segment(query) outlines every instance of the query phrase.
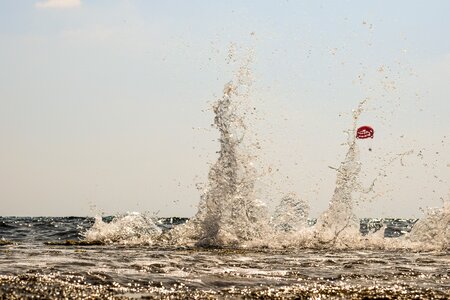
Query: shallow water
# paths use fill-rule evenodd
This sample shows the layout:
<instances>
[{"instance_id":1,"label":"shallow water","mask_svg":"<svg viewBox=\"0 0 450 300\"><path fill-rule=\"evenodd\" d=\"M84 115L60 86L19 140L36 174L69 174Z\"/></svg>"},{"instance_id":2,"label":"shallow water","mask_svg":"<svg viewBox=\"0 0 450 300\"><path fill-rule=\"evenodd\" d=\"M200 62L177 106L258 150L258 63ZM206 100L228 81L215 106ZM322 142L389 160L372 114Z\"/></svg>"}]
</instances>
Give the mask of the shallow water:
<instances>
[{"instance_id":1,"label":"shallow water","mask_svg":"<svg viewBox=\"0 0 450 300\"><path fill-rule=\"evenodd\" d=\"M316 298L357 299L382 297L393 298L450 298L450 251L426 252L416 252L401 250L331 250L309 249L219 248L213 249L179 246L107 244L83 242L81 233L94 224L93 218L0 218L0 235L3 239L3 244L0 248L0 297L14 298L31 296L49 298L57 297L140 298L195 298ZM393 220L392 225L404 224L400 231L407 230L410 223ZM170 219L159 221L159 227L171 228ZM74 242L65 242L73 238Z\"/></svg>"}]
</instances>

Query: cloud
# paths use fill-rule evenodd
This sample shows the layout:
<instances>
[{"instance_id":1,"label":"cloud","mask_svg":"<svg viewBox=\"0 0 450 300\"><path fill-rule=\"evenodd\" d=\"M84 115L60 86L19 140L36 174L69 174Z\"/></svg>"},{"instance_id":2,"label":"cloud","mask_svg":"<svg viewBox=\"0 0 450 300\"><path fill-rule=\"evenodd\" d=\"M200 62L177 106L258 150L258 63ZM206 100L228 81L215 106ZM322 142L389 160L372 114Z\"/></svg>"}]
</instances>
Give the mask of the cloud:
<instances>
[{"instance_id":1,"label":"cloud","mask_svg":"<svg viewBox=\"0 0 450 300\"><path fill-rule=\"evenodd\" d=\"M36 3L35 6L38 8L70 8L79 7L81 4L81 0L44 0L46 1L41 1Z\"/></svg>"}]
</instances>

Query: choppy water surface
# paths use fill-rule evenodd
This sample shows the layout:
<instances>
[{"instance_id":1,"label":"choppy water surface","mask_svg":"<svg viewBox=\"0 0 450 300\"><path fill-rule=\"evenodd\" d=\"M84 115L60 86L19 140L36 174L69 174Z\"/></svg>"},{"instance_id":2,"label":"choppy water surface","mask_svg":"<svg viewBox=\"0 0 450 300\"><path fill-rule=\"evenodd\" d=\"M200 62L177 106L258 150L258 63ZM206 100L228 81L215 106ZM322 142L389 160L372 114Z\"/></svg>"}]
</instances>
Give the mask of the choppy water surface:
<instances>
[{"instance_id":1,"label":"choppy water surface","mask_svg":"<svg viewBox=\"0 0 450 300\"><path fill-rule=\"evenodd\" d=\"M181 298L187 297L212 298L255 298L259 297L280 298L294 298L298 297L355 299L383 297L394 298L450 298L450 251L419 252L398 250L345 250L295 249L291 247L283 249L269 249L261 247L246 248L203 248L184 246L138 245L111 243L86 243L81 234L95 222L93 218L0 218L0 236L4 238L0 251L0 297L14 298L34 296L47 297L152 298L170 297ZM392 232L407 232L415 220L361 220L361 232L371 223L387 223L389 229L384 230L387 239L398 239L390 236ZM177 223L184 221L179 219L166 219L155 222L164 233L172 226L171 221Z\"/></svg>"}]
</instances>

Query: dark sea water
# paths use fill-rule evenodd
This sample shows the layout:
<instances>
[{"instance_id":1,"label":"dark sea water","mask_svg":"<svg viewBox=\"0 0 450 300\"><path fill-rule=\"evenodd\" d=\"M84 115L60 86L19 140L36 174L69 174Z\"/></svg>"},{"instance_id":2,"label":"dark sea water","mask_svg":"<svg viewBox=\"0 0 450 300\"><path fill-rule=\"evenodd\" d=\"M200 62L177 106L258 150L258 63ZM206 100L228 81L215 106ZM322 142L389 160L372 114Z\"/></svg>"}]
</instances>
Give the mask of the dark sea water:
<instances>
[{"instance_id":1,"label":"dark sea water","mask_svg":"<svg viewBox=\"0 0 450 300\"><path fill-rule=\"evenodd\" d=\"M281 248L255 247L224 247L206 248L191 246L170 245L161 242L143 243L110 242L86 240L83 233L94 225L95 219L79 217L0 217L0 298L10 299L27 298L92 298L105 299L132 298L155 299L165 298L178 299L224 299L244 299L249 298L282 299L446 299L450 298L450 251L416 251L397 249L316 249L296 247ZM385 239L395 240L411 230L417 220L391 219L361 219L360 231L363 236L371 229L384 230ZM175 226L184 223L187 219L177 218L155 219L155 224L164 232L168 233ZM112 217L103 219L106 223L111 221ZM316 220L310 220L311 226Z\"/></svg>"}]
</instances>

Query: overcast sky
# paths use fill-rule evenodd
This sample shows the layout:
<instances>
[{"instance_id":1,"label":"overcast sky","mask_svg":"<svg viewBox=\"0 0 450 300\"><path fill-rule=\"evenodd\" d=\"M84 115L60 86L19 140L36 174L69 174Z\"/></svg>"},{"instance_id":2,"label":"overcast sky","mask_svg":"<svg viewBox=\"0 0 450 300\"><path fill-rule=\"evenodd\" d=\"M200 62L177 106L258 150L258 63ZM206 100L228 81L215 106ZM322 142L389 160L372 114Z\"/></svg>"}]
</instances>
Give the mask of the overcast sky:
<instances>
[{"instance_id":1,"label":"overcast sky","mask_svg":"<svg viewBox=\"0 0 450 300\"><path fill-rule=\"evenodd\" d=\"M258 161L263 169L279 170L261 178L257 193L272 208L285 193L293 191L309 201L314 217L326 208L334 189L335 173L329 166L337 167L345 154L345 130L351 126L351 112L363 98L369 101L359 123L375 127L375 138L372 142L360 141L363 172L361 180L368 185L378 175L374 192L357 198L359 216L421 216L421 208L440 205L449 197L450 169L450 1L176 1L0 0L0 215L79 215L112 214L130 211L154 212L162 216L193 216L200 196L195 184L205 182L209 166L216 159L218 133L210 126L214 118L210 106L221 95L224 84L231 80L249 48L254 51L252 101L259 117L249 125L262 144ZM230 45L236 49L236 62L227 62Z\"/></svg>"}]
</instances>

